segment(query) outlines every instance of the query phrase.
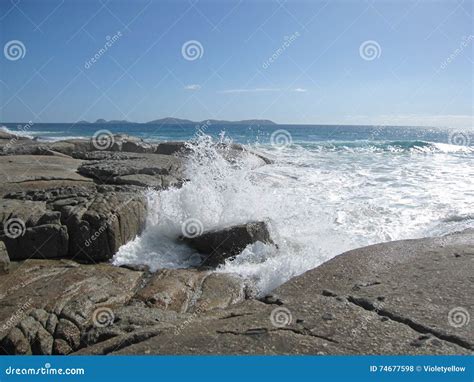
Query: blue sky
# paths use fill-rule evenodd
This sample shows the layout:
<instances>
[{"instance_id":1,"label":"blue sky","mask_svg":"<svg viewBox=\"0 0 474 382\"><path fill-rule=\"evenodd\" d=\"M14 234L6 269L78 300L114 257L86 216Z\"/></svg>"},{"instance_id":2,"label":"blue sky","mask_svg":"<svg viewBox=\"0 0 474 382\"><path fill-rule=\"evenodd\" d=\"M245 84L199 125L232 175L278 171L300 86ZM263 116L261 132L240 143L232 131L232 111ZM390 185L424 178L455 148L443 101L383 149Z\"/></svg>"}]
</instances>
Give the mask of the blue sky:
<instances>
[{"instance_id":1,"label":"blue sky","mask_svg":"<svg viewBox=\"0 0 474 382\"><path fill-rule=\"evenodd\" d=\"M0 41L3 54L0 58L0 121L66 122L104 118L143 122L167 116L200 120L212 118L233 120L263 118L282 123L327 124L383 124L473 127L473 1L239 1L76 0L0 0ZM20 52L14 50L18 40ZM188 52L182 46L191 45Z\"/></svg>"}]
</instances>

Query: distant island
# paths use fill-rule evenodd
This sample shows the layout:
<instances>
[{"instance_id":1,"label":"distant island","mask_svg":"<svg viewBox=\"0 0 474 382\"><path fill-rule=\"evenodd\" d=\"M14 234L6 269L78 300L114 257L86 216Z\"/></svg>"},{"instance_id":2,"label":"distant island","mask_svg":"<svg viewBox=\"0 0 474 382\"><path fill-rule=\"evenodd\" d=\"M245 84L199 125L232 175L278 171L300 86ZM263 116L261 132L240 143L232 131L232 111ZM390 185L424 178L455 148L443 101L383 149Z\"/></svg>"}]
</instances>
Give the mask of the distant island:
<instances>
[{"instance_id":1,"label":"distant island","mask_svg":"<svg viewBox=\"0 0 474 382\"><path fill-rule=\"evenodd\" d=\"M242 120L238 121L216 120L212 119L200 121L193 121L185 119L175 118L171 117L167 117L151 121L145 123L148 124L157 124L164 125L162 124L174 125L172 124L181 125L210 125L214 124L225 125L276 125L276 123L270 120L260 119ZM108 121L104 119L98 119L94 122L91 122L82 120L75 123L78 124L120 124L137 123L124 120L112 120Z\"/></svg>"}]
</instances>

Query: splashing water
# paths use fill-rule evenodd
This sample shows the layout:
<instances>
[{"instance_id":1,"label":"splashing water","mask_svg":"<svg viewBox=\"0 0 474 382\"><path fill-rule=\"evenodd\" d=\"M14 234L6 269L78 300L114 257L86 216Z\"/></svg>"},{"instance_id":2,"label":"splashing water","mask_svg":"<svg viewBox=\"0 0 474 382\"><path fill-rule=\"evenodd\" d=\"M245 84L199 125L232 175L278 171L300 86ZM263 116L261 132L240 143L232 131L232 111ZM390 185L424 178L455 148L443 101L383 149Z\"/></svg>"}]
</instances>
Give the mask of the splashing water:
<instances>
[{"instance_id":1,"label":"splashing water","mask_svg":"<svg viewBox=\"0 0 474 382\"><path fill-rule=\"evenodd\" d=\"M194 251L176 240L182 233L182 224L188 219L197 219L205 231L254 220L268 220L271 235L279 248L259 243L249 246L238 256L218 268L217 272L234 272L254 281L260 294L266 293L292 277L317 266L323 262L347 250L382 241L438 235L473 226L474 172L472 149L458 150L450 145L437 147L427 143L408 145L406 150L400 149L400 144L370 147L364 145L340 146L336 149L332 146L316 144L304 147L293 145L276 150L270 146L259 146L260 150L275 157L276 163L256 168L254 155L246 154L231 163L226 159L226 153L221 143L229 143L223 136L216 144L211 137L201 134L189 147L191 153L187 161L186 176L189 180L182 188L147 192L149 211L146 229L141 236L121 247L114 259L115 264L133 263L150 265L150 269L188 267L198 264L199 259Z\"/></svg>"}]
</instances>

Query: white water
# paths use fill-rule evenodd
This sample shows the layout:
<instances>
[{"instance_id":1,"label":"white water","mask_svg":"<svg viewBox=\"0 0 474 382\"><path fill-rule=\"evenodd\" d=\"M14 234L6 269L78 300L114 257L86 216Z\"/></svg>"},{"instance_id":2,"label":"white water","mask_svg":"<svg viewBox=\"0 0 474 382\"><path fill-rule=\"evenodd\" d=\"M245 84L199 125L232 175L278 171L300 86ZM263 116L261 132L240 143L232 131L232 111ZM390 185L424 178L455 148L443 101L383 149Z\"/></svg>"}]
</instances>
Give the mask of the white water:
<instances>
[{"instance_id":1,"label":"white water","mask_svg":"<svg viewBox=\"0 0 474 382\"><path fill-rule=\"evenodd\" d=\"M255 168L255 159L249 156L234 164L230 164L219 154L209 137L200 136L187 166L187 176L190 180L182 188L148 193L149 213L146 230L141 236L121 247L114 259L115 264L148 264L151 269L185 267L198 263L200 258L189 248L175 241L182 233L182 224L189 219L198 219L204 231L252 220L268 220L272 236L279 248L259 243L249 247L241 254L218 269L219 272L234 272L254 280L261 294L269 291L292 277L317 266L323 262L347 250L382 241L438 235L474 226L474 157L470 154L459 153L458 146L445 145L435 152L411 150L398 152L360 148L329 150L320 146L310 149L294 146L279 150L259 147L274 156L277 163Z\"/></svg>"}]
</instances>

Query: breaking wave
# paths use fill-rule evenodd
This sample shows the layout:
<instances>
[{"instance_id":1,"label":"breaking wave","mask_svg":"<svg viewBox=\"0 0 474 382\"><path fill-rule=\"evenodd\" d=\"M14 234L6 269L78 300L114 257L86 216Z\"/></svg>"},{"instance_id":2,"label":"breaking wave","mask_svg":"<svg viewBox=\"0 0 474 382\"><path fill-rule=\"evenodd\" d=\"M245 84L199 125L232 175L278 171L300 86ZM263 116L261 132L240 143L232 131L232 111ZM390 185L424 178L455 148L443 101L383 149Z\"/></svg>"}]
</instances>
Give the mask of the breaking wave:
<instances>
[{"instance_id":1,"label":"breaking wave","mask_svg":"<svg viewBox=\"0 0 474 382\"><path fill-rule=\"evenodd\" d=\"M218 268L216 272L233 272L253 280L260 294L266 293L292 277L312 268L349 249L384 241L442 234L474 226L473 213L474 190L472 184L474 169L472 155L454 155L459 146L418 141L404 142L383 142L373 145L384 154L379 155L359 142L351 146L341 143L294 145L278 150L270 146L258 146L259 150L274 157L275 164L256 167L254 157L248 153L233 163L228 162L221 143L229 143L223 136L218 141L202 134L189 144L190 153L186 168L186 176L189 180L181 188L147 192L149 210L146 229L141 236L121 247L114 259L115 264L147 264L151 269L189 267L199 263L199 255L176 239L182 234L182 225L188 219L198 219L204 231L254 220L265 220L269 222L271 236L279 247L257 243L248 247L238 256ZM434 155L411 155L414 153L431 153Z\"/></svg>"}]
</instances>

